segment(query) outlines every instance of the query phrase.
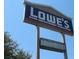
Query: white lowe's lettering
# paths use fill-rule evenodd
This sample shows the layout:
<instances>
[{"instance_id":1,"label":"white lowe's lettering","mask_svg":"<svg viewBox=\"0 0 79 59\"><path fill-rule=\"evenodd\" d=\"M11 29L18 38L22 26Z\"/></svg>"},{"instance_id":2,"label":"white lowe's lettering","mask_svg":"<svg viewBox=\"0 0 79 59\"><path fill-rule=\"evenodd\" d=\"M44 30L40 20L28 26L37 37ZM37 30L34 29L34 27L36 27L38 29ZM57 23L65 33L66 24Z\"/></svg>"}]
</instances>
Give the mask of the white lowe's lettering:
<instances>
[{"instance_id":1,"label":"white lowe's lettering","mask_svg":"<svg viewBox=\"0 0 79 59\"><path fill-rule=\"evenodd\" d=\"M40 20L46 22L47 24L47 22L51 24L51 25L55 25L62 28L69 30L69 26L68 21L64 20L64 18L61 18L48 13L42 12L44 11L38 11L40 10L36 11L35 10L32 6L30 12L30 17L36 20ZM63 28L63 22L65 24Z\"/></svg>"}]
</instances>

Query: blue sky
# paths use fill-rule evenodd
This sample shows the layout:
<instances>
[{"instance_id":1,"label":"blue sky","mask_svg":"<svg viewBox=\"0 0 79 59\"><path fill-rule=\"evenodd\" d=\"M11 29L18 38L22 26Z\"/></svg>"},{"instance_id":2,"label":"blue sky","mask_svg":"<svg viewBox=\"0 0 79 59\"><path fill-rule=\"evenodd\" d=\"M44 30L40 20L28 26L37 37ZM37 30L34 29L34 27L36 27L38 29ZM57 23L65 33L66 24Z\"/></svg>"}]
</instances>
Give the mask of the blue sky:
<instances>
[{"instance_id":1,"label":"blue sky","mask_svg":"<svg viewBox=\"0 0 79 59\"><path fill-rule=\"evenodd\" d=\"M24 18L24 8L25 8L23 4L23 0L5 0L4 3L5 4L4 7L5 5L4 10L4 15L5 13L4 18L5 16L4 20L5 18L4 23L4 31L6 31L10 33L12 37L12 39L18 43L20 48L22 48L26 51L27 51L32 54L32 59L36 59L36 27L34 25L28 24L23 22ZM73 0L31 0L31 2L33 2L41 4L45 4L51 6L64 14L72 18L72 23L73 21L73 17L74 19L73 14L73 10L74 12L73 7ZM52 59L50 58L57 59L64 59L64 55L63 53L59 53L57 52L44 50L40 49L40 59ZM60 33L52 31L42 28L40 28L40 36L43 37L50 39L57 40L55 41L59 41L61 42L62 37ZM70 36L66 35L65 34L67 47L68 55L68 59L74 59L74 38Z\"/></svg>"}]
</instances>

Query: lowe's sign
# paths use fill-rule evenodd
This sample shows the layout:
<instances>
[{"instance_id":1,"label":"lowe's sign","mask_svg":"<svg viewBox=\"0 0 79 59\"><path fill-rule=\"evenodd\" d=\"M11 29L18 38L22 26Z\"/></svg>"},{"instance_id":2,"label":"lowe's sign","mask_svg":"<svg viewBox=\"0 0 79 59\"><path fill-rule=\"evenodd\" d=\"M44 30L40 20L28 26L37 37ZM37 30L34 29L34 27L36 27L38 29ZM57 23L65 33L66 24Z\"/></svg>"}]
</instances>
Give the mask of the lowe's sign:
<instances>
[{"instance_id":1,"label":"lowe's sign","mask_svg":"<svg viewBox=\"0 0 79 59\"><path fill-rule=\"evenodd\" d=\"M25 14L25 20L24 21L38 26L47 28L53 30L67 34L72 35L73 35L72 24L70 19L67 19L62 16L58 16L53 14L50 12L50 13L46 11L36 8L30 5L26 5Z\"/></svg>"}]
</instances>

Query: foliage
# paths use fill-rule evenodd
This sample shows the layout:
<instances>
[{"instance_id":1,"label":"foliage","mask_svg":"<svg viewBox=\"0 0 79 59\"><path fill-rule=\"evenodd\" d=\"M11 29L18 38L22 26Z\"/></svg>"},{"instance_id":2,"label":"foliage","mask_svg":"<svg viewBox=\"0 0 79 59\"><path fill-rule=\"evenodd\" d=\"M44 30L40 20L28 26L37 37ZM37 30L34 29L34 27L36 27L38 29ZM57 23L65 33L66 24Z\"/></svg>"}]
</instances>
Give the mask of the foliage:
<instances>
[{"instance_id":1,"label":"foliage","mask_svg":"<svg viewBox=\"0 0 79 59\"><path fill-rule=\"evenodd\" d=\"M18 46L15 41L12 40L10 36L6 31L4 34L4 59L31 59L31 55L30 54L25 52L25 51L22 50L24 49L18 49Z\"/></svg>"}]
</instances>

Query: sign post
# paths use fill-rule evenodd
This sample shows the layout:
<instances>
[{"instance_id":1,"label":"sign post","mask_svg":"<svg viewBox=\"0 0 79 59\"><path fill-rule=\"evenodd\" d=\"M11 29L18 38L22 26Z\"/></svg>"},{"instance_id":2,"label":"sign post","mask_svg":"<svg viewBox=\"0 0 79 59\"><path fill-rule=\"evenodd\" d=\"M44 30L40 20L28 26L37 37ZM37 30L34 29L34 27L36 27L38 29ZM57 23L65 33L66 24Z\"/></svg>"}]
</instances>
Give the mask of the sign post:
<instances>
[{"instance_id":1,"label":"sign post","mask_svg":"<svg viewBox=\"0 0 79 59\"><path fill-rule=\"evenodd\" d=\"M73 30L72 23L70 18L66 16L54 9L50 7L42 5L30 3L31 2L25 2L25 13L24 22L28 22L27 23L35 25L37 29L37 52L36 59L40 59L40 47L42 49L46 49L51 51L62 52L64 53L64 59L68 59L67 52L66 43L65 38L65 34L72 36L73 36ZM61 33L64 41L64 43L57 42L52 40L47 40L43 38L40 38L40 31L39 27L47 28L48 29Z\"/></svg>"},{"instance_id":2,"label":"sign post","mask_svg":"<svg viewBox=\"0 0 79 59\"><path fill-rule=\"evenodd\" d=\"M64 55L64 59L68 59L67 52L66 44L65 37L65 36L62 32L62 35L65 47Z\"/></svg>"},{"instance_id":3,"label":"sign post","mask_svg":"<svg viewBox=\"0 0 79 59\"><path fill-rule=\"evenodd\" d=\"M36 58L39 59L40 59L40 48L39 43L40 43L39 39L40 31L39 26L35 26L37 27L37 54Z\"/></svg>"}]
</instances>

